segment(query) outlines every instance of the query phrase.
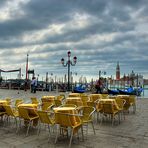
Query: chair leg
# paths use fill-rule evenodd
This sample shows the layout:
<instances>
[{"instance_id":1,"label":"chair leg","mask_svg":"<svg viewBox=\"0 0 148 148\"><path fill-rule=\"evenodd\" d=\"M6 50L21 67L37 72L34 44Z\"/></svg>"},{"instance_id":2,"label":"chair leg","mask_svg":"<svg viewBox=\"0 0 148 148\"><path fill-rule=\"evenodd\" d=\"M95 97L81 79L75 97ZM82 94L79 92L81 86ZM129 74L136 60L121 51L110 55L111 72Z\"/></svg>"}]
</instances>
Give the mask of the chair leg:
<instances>
[{"instance_id":1,"label":"chair leg","mask_svg":"<svg viewBox=\"0 0 148 148\"><path fill-rule=\"evenodd\" d=\"M18 132L21 127L21 119L19 117L19 124L17 128L16 133L18 133Z\"/></svg>"},{"instance_id":2,"label":"chair leg","mask_svg":"<svg viewBox=\"0 0 148 148\"><path fill-rule=\"evenodd\" d=\"M94 126L93 121L91 122L94 134L95 136L96 132L95 134L95 130Z\"/></svg>"},{"instance_id":3,"label":"chair leg","mask_svg":"<svg viewBox=\"0 0 148 148\"><path fill-rule=\"evenodd\" d=\"M41 125L41 123L38 124L38 128L37 135L41 134L40 133Z\"/></svg>"},{"instance_id":4,"label":"chair leg","mask_svg":"<svg viewBox=\"0 0 148 148\"><path fill-rule=\"evenodd\" d=\"M83 126L81 126L81 130L82 136L82 141L84 141L84 137L83 130Z\"/></svg>"},{"instance_id":5,"label":"chair leg","mask_svg":"<svg viewBox=\"0 0 148 148\"><path fill-rule=\"evenodd\" d=\"M17 122L17 118L15 117L16 128L16 130L18 125Z\"/></svg>"},{"instance_id":6,"label":"chair leg","mask_svg":"<svg viewBox=\"0 0 148 148\"><path fill-rule=\"evenodd\" d=\"M30 120L27 128L26 136L28 136L29 131L31 123L31 122Z\"/></svg>"},{"instance_id":7,"label":"chair leg","mask_svg":"<svg viewBox=\"0 0 148 148\"><path fill-rule=\"evenodd\" d=\"M133 107L133 112L135 115L136 111L136 104L134 104Z\"/></svg>"},{"instance_id":8,"label":"chair leg","mask_svg":"<svg viewBox=\"0 0 148 148\"><path fill-rule=\"evenodd\" d=\"M60 134L60 125L57 125L57 131L55 141L56 144L58 137L58 131Z\"/></svg>"},{"instance_id":9,"label":"chair leg","mask_svg":"<svg viewBox=\"0 0 148 148\"><path fill-rule=\"evenodd\" d=\"M73 128L71 131L71 135L69 144L69 148L71 147L71 144L73 136Z\"/></svg>"},{"instance_id":10,"label":"chair leg","mask_svg":"<svg viewBox=\"0 0 148 148\"><path fill-rule=\"evenodd\" d=\"M48 124L49 135L48 142L49 142L51 137L51 133L50 126Z\"/></svg>"}]
</instances>

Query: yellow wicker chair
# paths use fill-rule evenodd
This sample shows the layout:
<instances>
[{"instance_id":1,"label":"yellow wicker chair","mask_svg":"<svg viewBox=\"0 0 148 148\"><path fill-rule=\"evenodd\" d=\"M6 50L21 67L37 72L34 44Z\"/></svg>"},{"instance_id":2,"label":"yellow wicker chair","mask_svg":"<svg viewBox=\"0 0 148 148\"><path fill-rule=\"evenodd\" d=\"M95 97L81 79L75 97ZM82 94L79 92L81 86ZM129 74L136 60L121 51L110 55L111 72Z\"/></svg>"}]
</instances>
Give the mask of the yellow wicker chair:
<instances>
[{"instance_id":1,"label":"yellow wicker chair","mask_svg":"<svg viewBox=\"0 0 148 148\"><path fill-rule=\"evenodd\" d=\"M92 116L95 111L95 108L91 106L83 106L81 110L82 115L81 119L84 127L86 125L87 128L86 133L87 135L88 131L88 123L91 123L92 125L93 131L95 135L95 130L93 122L93 117Z\"/></svg>"},{"instance_id":2,"label":"yellow wicker chair","mask_svg":"<svg viewBox=\"0 0 148 148\"><path fill-rule=\"evenodd\" d=\"M77 132L78 135L78 131L81 127L82 137L82 139L84 139L83 137L83 133L82 122L78 114L72 114L64 113L56 112L55 115L55 120L56 124L60 125L57 127L59 127L57 133L55 141L55 143L57 143L58 135L59 135L58 133L62 130L66 130L68 132L67 130L70 128L70 137L69 148L71 147L71 143L73 138L73 134L74 136Z\"/></svg>"},{"instance_id":3,"label":"yellow wicker chair","mask_svg":"<svg viewBox=\"0 0 148 148\"><path fill-rule=\"evenodd\" d=\"M19 116L18 111L14 108L13 108L9 105L3 105L4 109L5 109L8 121L9 123L10 121L10 117L14 118L15 119L16 127L17 129L17 119Z\"/></svg>"},{"instance_id":4,"label":"yellow wicker chair","mask_svg":"<svg viewBox=\"0 0 148 148\"><path fill-rule=\"evenodd\" d=\"M34 108L20 107L18 107L19 116L20 122L20 127L21 125L21 119L23 119L23 120L28 122L27 126L29 127L27 127L26 136L28 136L28 134L31 124L33 125L33 121L37 119L39 119L39 117ZM33 114L29 114L29 110L30 110L34 113Z\"/></svg>"},{"instance_id":5,"label":"yellow wicker chair","mask_svg":"<svg viewBox=\"0 0 148 148\"><path fill-rule=\"evenodd\" d=\"M107 117L108 115L110 119L111 117L112 125L114 124L115 117L118 116L118 121L120 124L120 114L118 113L120 113L118 109L116 109L114 104L111 102L103 102L105 103L101 103L102 109L102 113L104 116L102 117ZM101 122L102 124L102 119Z\"/></svg>"},{"instance_id":6,"label":"yellow wicker chair","mask_svg":"<svg viewBox=\"0 0 148 148\"><path fill-rule=\"evenodd\" d=\"M45 111L38 110L37 112L39 117L39 122L38 131L38 135L39 135L41 128L41 123L47 125L48 125L49 133L51 137L50 126L54 127L53 126L55 125L55 121L53 117L52 119L49 115L49 112Z\"/></svg>"},{"instance_id":7,"label":"yellow wicker chair","mask_svg":"<svg viewBox=\"0 0 148 148\"><path fill-rule=\"evenodd\" d=\"M126 102L126 100L116 97L118 98L115 99L118 106L119 110L121 113L121 118L123 115L124 119L125 120L124 106Z\"/></svg>"}]
</instances>

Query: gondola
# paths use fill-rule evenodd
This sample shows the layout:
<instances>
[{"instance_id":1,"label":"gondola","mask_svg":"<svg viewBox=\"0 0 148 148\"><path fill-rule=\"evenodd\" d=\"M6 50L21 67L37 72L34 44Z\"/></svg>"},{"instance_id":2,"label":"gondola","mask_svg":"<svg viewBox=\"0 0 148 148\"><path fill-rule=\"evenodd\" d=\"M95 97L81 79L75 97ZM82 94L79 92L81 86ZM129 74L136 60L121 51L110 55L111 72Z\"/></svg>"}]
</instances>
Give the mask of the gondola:
<instances>
[{"instance_id":1,"label":"gondola","mask_svg":"<svg viewBox=\"0 0 148 148\"><path fill-rule=\"evenodd\" d=\"M111 95L118 95L119 93L119 91L117 90L112 90L108 89L108 94Z\"/></svg>"},{"instance_id":2,"label":"gondola","mask_svg":"<svg viewBox=\"0 0 148 148\"><path fill-rule=\"evenodd\" d=\"M119 93L119 94L128 95L133 95L140 96L143 91L143 88L139 87L141 88L134 89L131 91L130 92L127 88L126 90L122 90L118 89Z\"/></svg>"},{"instance_id":3,"label":"gondola","mask_svg":"<svg viewBox=\"0 0 148 148\"><path fill-rule=\"evenodd\" d=\"M77 85L79 86L74 87L73 92L76 93L82 93L86 92L86 86L82 85Z\"/></svg>"},{"instance_id":4,"label":"gondola","mask_svg":"<svg viewBox=\"0 0 148 148\"><path fill-rule=\"evenodd\" d=\"M134 90L130 92L129 92L126 90L122 90L118 89L119 93L119 94L126 95L136 95L136 91Z\"/></svg>"}]
</instances>

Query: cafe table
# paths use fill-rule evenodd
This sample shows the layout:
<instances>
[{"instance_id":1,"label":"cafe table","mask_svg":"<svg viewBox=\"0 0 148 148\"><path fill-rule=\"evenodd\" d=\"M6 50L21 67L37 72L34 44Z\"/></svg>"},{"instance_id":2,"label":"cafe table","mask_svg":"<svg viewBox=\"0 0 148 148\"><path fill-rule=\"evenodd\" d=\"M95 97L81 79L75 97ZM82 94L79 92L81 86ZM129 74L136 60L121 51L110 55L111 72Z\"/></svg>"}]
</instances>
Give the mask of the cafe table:
<instances>
[{"instance_id":1,"label":"cafe table","mask_svg":"<svg viewBox=\"0 0 148 148\"><path fill-rule=\"evenodd\" d=\"M66 99L65 103L68 104L73 104L77 106L78 107L83 106L83 102L81 98L79 97L70 97L66 98Z\"/></svg>"},{"instance_id":2,"label":"cafe table","mask_svg":"<svg viewBox=\"0 0 148 148\"><path fill-rule=\"evenodd\" d=\"M101 106L101 104L104 103L112 103L114 105L115 109L119 110L119 107L115 99L99 99L99 103L98 104L100 108Z\"/></svg>"}]
</instances>

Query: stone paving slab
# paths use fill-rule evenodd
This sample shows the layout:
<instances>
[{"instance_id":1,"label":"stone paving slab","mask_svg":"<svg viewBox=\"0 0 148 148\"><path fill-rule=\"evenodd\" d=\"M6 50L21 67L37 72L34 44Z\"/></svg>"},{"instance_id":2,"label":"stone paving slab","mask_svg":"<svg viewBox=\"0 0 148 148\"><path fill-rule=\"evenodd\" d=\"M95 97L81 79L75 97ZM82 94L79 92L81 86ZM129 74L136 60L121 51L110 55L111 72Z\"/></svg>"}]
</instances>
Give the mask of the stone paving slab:
<instances>
[{"instance_id":1,"label":"stone paving slab","mask_svg":"<svg viewBox=\"0 0 148 148\"><path fill-rule=\"evenodd\" d=\"M103 122L101 125L95 121L97 120L95 118L94 124L96 132L96 135L93 134L92 128L93 127L89 126L89 132L87 137L88 138L83 141L79 141L74 136L74 139L71 148L100 148L98 147L105 148L147 148L148 146L148 99L144 98L140 98L142 99L137 99L137 109L136 114L132 114L132 108L129 114L126 114L126 118L125 121L122 121L121 124L112 126L111 123ZM48 143L48 132L43 129L38 137L37 133L36 135L37 130L32 128L29 132L29 136L25 138L25 129L21 129L20 134L16 134L16 130L14 126L10 125L5 125L4 126L2 122L0 122L0 148L63 148L68 147L69 140L65 139L61 140L58 140L57 144L54 144L55 136L56 132L54 132ZM58 93L52 92L38 92L35 94L31 94L30 91L25 92L22 90L4 90L0 89L0 99L5 99L3 98L10 97L14 99L14 102L16 98L23 98L25 102L30 102L30 97L32 96L36 96L40 99L43 95L58 95Z\"/></svg>"}]
</instances>

